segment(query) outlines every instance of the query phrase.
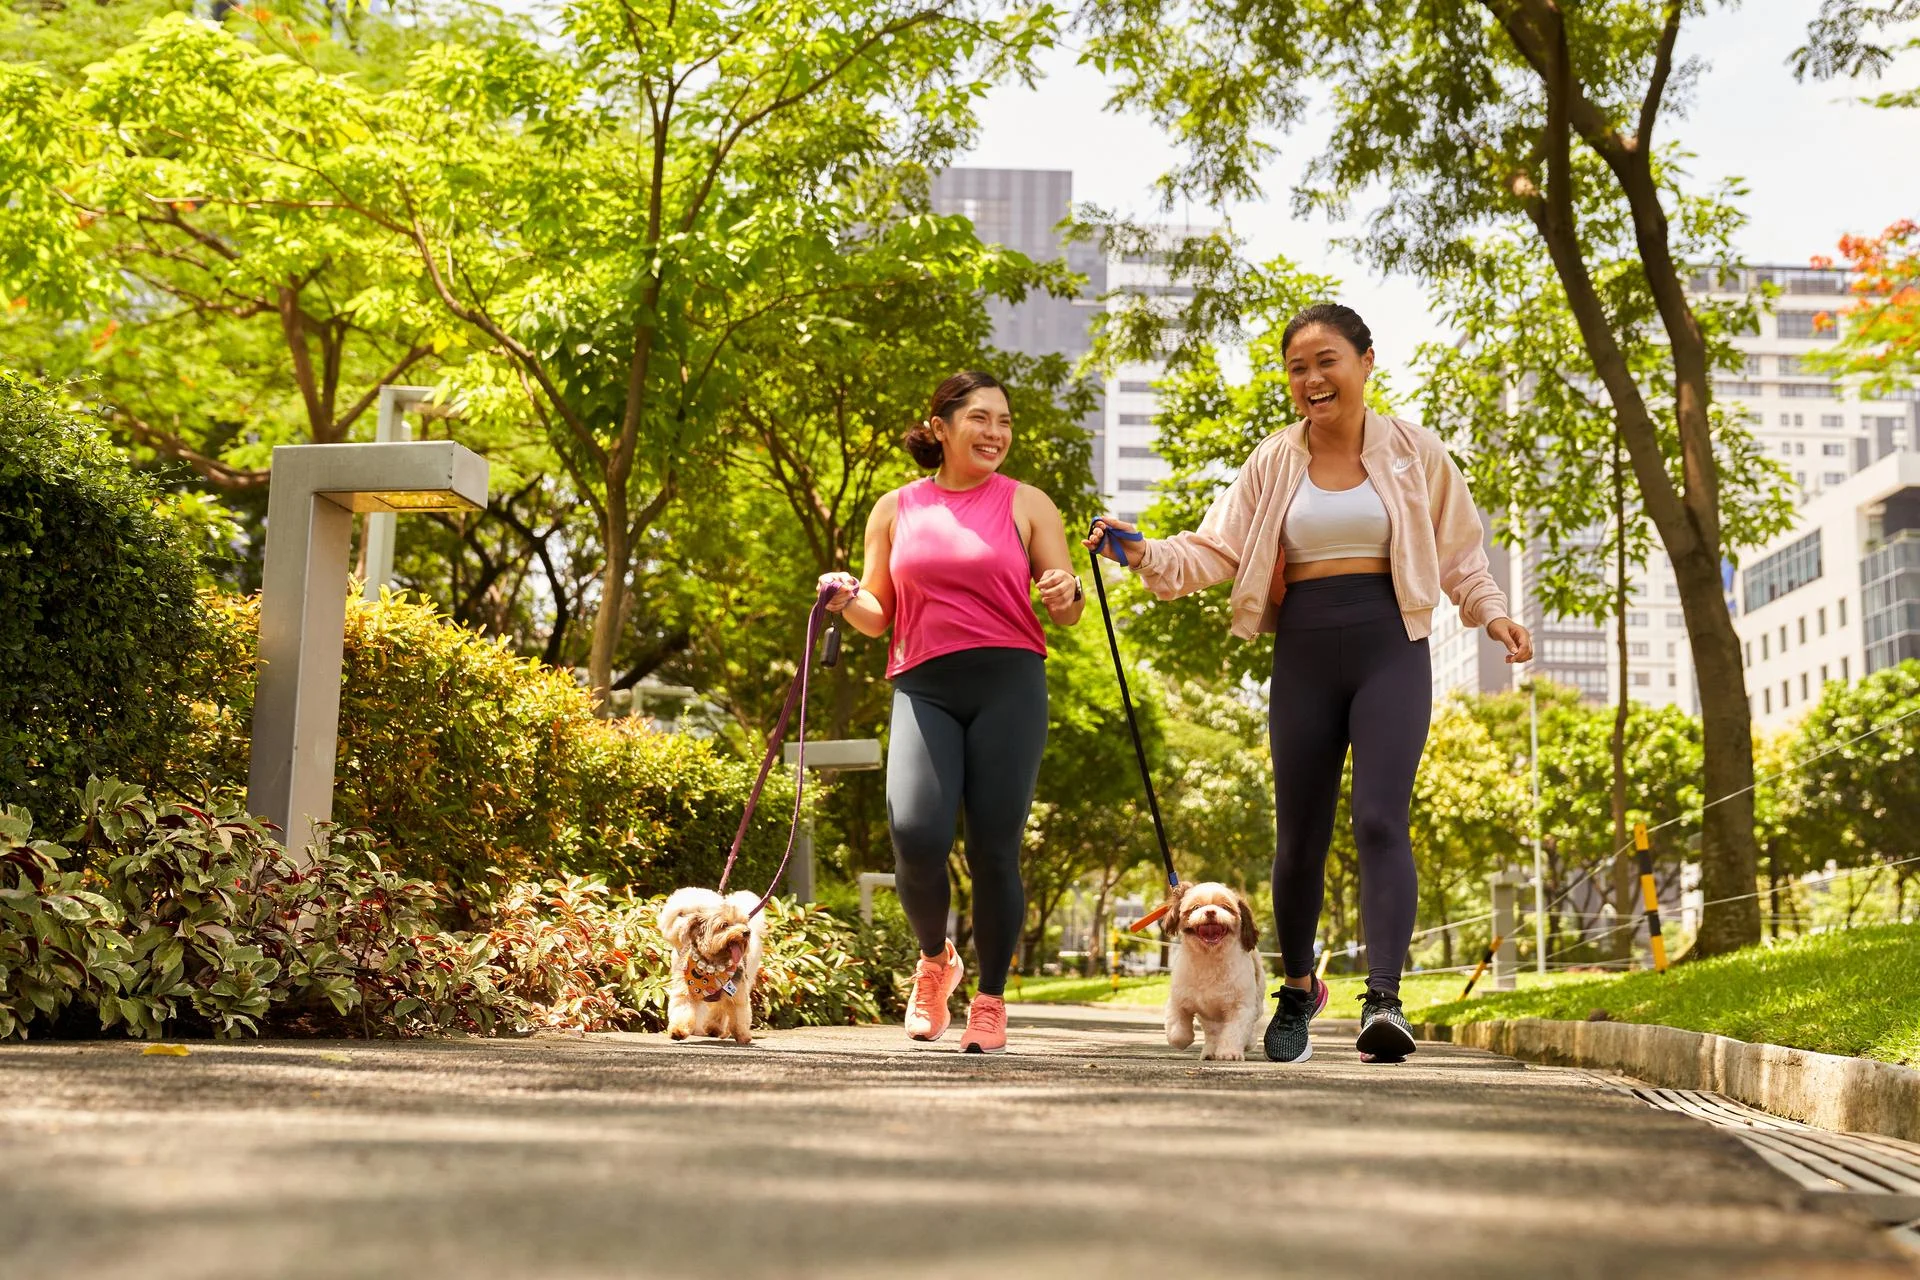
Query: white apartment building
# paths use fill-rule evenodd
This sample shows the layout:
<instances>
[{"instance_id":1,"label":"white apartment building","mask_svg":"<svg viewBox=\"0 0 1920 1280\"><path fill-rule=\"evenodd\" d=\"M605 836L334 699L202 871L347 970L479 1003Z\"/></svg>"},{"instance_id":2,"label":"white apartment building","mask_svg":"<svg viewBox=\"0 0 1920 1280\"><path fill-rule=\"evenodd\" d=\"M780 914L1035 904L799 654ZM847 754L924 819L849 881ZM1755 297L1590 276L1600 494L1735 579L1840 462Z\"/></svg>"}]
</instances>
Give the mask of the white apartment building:
<instances>
[{"instance_id":1,"label":"white apartment building","mask_svg":"<svg viewBox=\"0 0 1920 1280\"><path fill-rule=\"evenodd\" d=\"M1837 315L1853 301L1845 271L1782 267L1756 267L1720 273L1699 273L1689 284L1694 297L1733 298L1767 285L1776 290L1772 312L1759 315L1757 331L1735 340L1746 361L1742 376L1716 380L1715 395L1724 402L1738 402L1756 439L1788 472L1804 514L1790 533L1742 556L1749 567L1735 578L1729 600L1741 635L1755 642L1748 680L1757 724L1781 724L1783 695L1797 715L1802 676L1816 699L1822 665L1831 679L1854 679L1865 672L1865 637L1858 631L1859 595L1847 606L1858 645L1819 658L1813 646L1804 665L1778 657L1780 621L1748 623L1747 583L1791 581L1796 574L1784 552L1832 520L1868 522L1874 483L1853 480L1896 451L1920 449L1920 390L1862 401L1829 376L1808 371L1804 358L1832 345L1838 331L1819 317ZM1628 614L1629 695L1640 702L1699 710L1687 633L1672 568L1657 548L1653 560L1634 582ZM1544 616L1527 579L1538 555L1529 549L1514 553L1512 600L1537 642L1532 674L1580 689L1588 699L1611 701L1617 697L1618 668L1612 627ZM1864 524L1844 537L1821 536L1829 587L1863 573L1870 543ZM1438 656L1459 630L1457 616L1444 620L1436 615L1436 698L1456 689L1477 692L1461 666L1442 677ZM1827 602L1831 644L1839 644L1838 604ZM1786 624L1790 653L1794 653L1800 619L1796 613ZM1820 639L1818 609L1807 619L1813 639ZM1770 657L1760 658L1762 637Z\"/></svg>"},{"instance_id":2,"label":"white apartment building","mask_svg":"<svg viewBox=\"0 0 1920 1280\"><path fill-rule=\"evenodd\" d=\"M1736 579L1739 633L1754 724L1768 732L1788 727L1819 699L1828 681L1849 681L1920 654L1920 452L1901 447L1806 503L1794 528L1751 555Z\"/></svg>"},{"instance_id":3,"label":"white apartment building","mask_svg":"<svg viewBox=\"0 0 1920 1280\"><path fill-rule=\"evenodd\" d=\"M1886 399L1860 399L1829 375L1806 369L1805 357L1833 347L1839 327L1821 317L1835 317L1856 300L1849 291L1850 273L1836 269L1756 267L1719 274L1700 272L1690 284L1695 297L1731 298L1768 284L1777 290L1772 313L1759 316L1759 331L1736 340L1746 362L1742 377L1717 380L1716 398L1742 403L1755 436L1788 472L1804 501L1840 483L1906 441L1919 391L1904 391Z\"/></svg>"},{"instance_id":4,"label":"white apartment building","mask_svg":"<svg viewBox=\"0 0 1920 1280\"><path fill-rule=\"evenodd\" d=\"M1169 467L1156 451L1154 418L1160 400L1154 385L1166 372L1159 363L1132 363L1119 367L1106 381L1105 428L1095 446L1101 451L1094 464L1107 507L1118 517L1133 522L1151 504L1155 487L1169 475ZM1191 285L1174 280L1161 252L1129 252L1110 255L1106 263L1106 284L1110 291L1109 308L1125 306L1127 295L1143 295L1183 310L1195 293ZM1170 225L1160 231L1169 246L1179 239L1211 233L1209 228Z\"/></svg>"}]
</instances>

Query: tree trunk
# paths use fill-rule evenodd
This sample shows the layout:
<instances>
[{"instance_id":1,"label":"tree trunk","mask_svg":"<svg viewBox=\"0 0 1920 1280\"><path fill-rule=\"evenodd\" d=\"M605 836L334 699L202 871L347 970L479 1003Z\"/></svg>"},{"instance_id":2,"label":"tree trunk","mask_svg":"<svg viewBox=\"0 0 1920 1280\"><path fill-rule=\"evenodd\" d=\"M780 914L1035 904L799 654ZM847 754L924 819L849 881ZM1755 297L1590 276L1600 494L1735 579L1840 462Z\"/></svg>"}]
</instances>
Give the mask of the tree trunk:
<instances>
[{"instance_id":1,"label":"tree trunk","mask_svg":"<svg viewBox=\"0 0 1920 1280\"><path fill-rule=\"evenodd\" d=\"M1698 679L1702 719L1704 791L1709 801L1717 801L1703 815L1701 850L1703 912L1694 952L1704 957L1734 950L1760 940L1760 910L1756 893L1758 858L1753 822L1752 728L1737 635L1723 598L1718 557L1698 554L1675 565Z\"/></svg>"},{"instance_id":2,"label":"tree trunk","mask_svg":"<svg viewBox=\"0 0 1920 1280\"><path fill-rule=\"evenodd\" d=\"M613 657L619 638L625 609L630 548L628 540L623 480L618 486L610 484L605 519L601 531L606 553L601 598L594 616L588 666L588 682L590 694L596 708L604 708L611 690Z\"/></svg>"},{"instance_id":3,"label":"tree trunk","mask_svg":"<svg viewBox=\"0 0 1920 1280\"><path fill-rule=\"evenodd\" d=\"M1719 482L1710 427L1707 348L1672 256L1668 225L1651 165L1651 136L1681 11L1672 8L1636 139L1623 140L1610 119L1579 95L1563 17L1556 5L1515 6L1484 0L1540 76L1548 95L1548 122L1542 138L1546 164L1546 191L1533 193L1515 185L1552 258L1586 347L1615 411L1617 431L1628 452L1647 512L1675 569L1700 691L1705 793L1713 806L1704 812L1701 845L1703 913L1693 953L1710 957L1760 940L1756 850L1753 826L1751 723L1736 632L1722 594ZM1607 163L1631 209L1639 256L1668 338L1675 381L1674 418L1680 445L1683 489L1669 475L1658 430L1587 265L1576 219L1570 148L1577 114L1581 138Z\"/></svg>"}]
</instances>

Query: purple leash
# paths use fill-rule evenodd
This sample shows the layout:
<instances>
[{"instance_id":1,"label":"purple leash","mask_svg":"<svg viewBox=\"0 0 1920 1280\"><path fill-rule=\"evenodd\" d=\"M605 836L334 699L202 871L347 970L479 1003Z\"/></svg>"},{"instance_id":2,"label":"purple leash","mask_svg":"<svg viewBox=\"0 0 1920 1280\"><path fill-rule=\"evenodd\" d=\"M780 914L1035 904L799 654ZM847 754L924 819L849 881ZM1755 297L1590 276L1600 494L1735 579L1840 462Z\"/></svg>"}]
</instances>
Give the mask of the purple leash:
<instances>
[{"instance_id":1,"label":"purple leash","mask_svg":"<svg viewBox=\"0 0 1920 1280\"><path fill-rule=\"evenodd\" d=\"M809 613L802 662L790 686L785 702L768 740L766 751L719 881L718 890L723 896L766 782L784 739L789 720L798 706L796 778L796 791L787 845L778 868L766 893L748 915L758 914L771 898L787 866L796 841L803 803L805 768L806 701L816 638L827 602L837 593L834 588L823 588Z\"/></svg>"}]
</instances>

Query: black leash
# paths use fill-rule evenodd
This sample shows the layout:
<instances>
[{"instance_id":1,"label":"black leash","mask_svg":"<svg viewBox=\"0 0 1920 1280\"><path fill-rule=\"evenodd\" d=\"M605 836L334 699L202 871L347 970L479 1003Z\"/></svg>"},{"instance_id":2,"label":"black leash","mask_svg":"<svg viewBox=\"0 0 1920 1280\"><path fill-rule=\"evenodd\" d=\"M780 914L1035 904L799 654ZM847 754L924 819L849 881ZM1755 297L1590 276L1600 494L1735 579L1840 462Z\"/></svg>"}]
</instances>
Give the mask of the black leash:
<instances>
[{"instance_id":1,"label":"black leash","mask_svg":"<svg viewBox=\"0 0 1920 1280\"><path fill-rule=\"evenodd\" d=\"M1092 572L1115 670L1121 693L1129 731L1146 794L1159 851L1170 888L1176 888L1179 884L1156 795L1121 656L1100 563L1100 552L1089 549ZM1143 535L1125 533L1109 528L1106 532L1107 546L1124 565L1126 560L1122 542L1142 540ZM1137 932L1147 927L1165 911L1164 905L1132 924L1131 930ZM1097 520L1089 532L1098 528Z\"/></svg>"}]
</instances>

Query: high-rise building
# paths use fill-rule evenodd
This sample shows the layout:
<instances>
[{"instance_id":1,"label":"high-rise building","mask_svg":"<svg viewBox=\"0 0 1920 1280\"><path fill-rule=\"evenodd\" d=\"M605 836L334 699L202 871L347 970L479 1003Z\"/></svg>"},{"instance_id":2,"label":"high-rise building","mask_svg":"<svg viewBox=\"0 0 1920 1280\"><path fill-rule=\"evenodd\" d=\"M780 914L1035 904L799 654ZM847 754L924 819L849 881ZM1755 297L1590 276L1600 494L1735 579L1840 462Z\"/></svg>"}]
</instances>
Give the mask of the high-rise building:
<instances>
[{"instance_id":1,"label":"high-rise building","mask_svg":"<svg viewBox=\"0 0 1920 1280\"><path fill-rule=\"evenodd\" d=\"M1828 488L1801 508L1794 527L1751 554L1736 578L1737 627L1754 723L1765 729L1785 728L1819 700L1828 681L1848 682L1920 654L1920 452L1905 444L1844 481Z\"/></svg>"},{"instance_id":2,"label":"high-rise building","mask_svg":"<svg viewBox=\"0 0 1920 1280\"><path fill-rule=\"evenodd\" d=\"M1029 355L1059 354L1075 360L1091 349L1093 321L1104 305L1098 300L1107 288L1105 255L1095 246L1081 242L1066 243L1060 232L1072 209L1072 176L1071 171L952 168L935 175L931 185L931 203L936 212L968 218L982 242L1004 245L1037 261L1065 259L1070 268L1088 279L1079 297L1061 298L1035 292L1017 304L993 299L988 307L997 347ZM1096 483L1105 491L1105 408L1091 413L1085 423L1093 438L1093 466Z\"/></svg>"},{"instance_id":3,"label":"high-rise building","mask_svg":"<svg viewBox=\"0 0 1920 1280\"><path fill-rule=\"evenodd\" d=\"M1882 656L1899 650L1907 575L1902 557L1920 555L1920 532L1906 551L1899 472L1876 466L1893 452L1920 449L1920 391L1861 400L1838 380L1807 368L1806 357L1831 347L1839 333L1835 317L1854 300L1845 271L1766 266L1697 273L1688 284L1695 299L1735 299L1769 286L1776 296L1752 332L1734 338L1746 366L1740 376L1715 380L1716 399L1739 408L1760 447L1788 472L1801 510L1792 530L1745 555L1729 597L1744 644L1753 642L1748 679L1758 722L1783 724L1782 701L1799 711L1801 682L1817 700L1821 669L1832 679L1856 678L1868 669L1865 630L1838 634L1839 599L1828 602L1831 638L1781 666L1779 611L1761 608L1783 581L1804 585L1810 555L1828 591L1856 575L1880 574L1877 600L1884 596ZM1648 567L1634 576L1628 613L1629 695L1640 702L1699 710L1687 633L1672 567L1657 547ZM1515 554L1514 604L1537 641L1533 674L1575 687L1595 701L1617 697L1618 663L1613 628L1546 616L1525 579L1540 557L1531 547ZM1887 533L1866 534L1882 505L1892 513ZM1789 641L1797 645L1798 613L1784 622ZM1864 617L1864 593L1846 608ZM1808 621L1818 639L1818 605ZM1854 649L1842 654L1838 646L1858 640Z\"/></svg>"},{"instance_id":4,"label":"high-rise building","mask_svg":"<svg viewBox=\"0 0 1920 1280\"><path fill-rule=\"evenodd\" d=\"M1906 441L1918 392L1904 392L1890 398L1859 398L1833 376L1807 368L1806 357L1831 349L1839 334L1838 313L1857 300L1850 291L1851 276L1844 270L1762 266L1722 272L1699 272L1690 283L1690 293L1701 298L1738 298L1766 286L1776 291L1771 314L1761 314L1756 331L1734 339L1746 363L1742 376L1716 380L1715 398L1742 405L1751 430L1769 454L1786 469L1803 501L1839 484Z\"/></svg>"},{"instance_id":5,"label":"high-rise building","mask_svg":"<svg viewBox=\"0 0 1920 1280\"><path fill-rule=\"evenodd\" d=\"M1102 478L1101 490L1109 510L1124 520L1135 521L1151 501L1155 487L1167 478L1170 470L1157 451L1155 418L1161 397L1155 387L1167 370L1159 362L1130 362L1117 368L1106 382L1106 418L1098 471ZM1196 292L1190 283L1174 279L1167 254L1184 238L1211 234L1209 228L1167 226L1157 229L1158 247L1113 253L1106 263L1106 284L1114 295L1107 304L1113 309L1129 305L1129 298L1145 298L1150 306L1184 309Z\"/></svg>"}]
</instances>

